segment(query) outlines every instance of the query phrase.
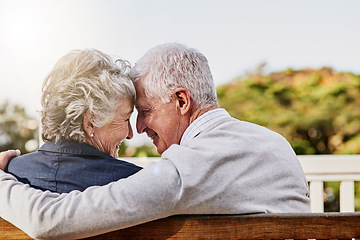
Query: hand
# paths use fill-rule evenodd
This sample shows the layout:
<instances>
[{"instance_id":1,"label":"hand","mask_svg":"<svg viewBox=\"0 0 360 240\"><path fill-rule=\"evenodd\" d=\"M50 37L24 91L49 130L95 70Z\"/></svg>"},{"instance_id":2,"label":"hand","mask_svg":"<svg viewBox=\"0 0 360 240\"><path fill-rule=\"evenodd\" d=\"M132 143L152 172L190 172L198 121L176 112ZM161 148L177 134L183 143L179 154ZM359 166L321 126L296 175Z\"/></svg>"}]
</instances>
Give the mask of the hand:
<instances>
[{"instance_id":1,"label":"hand","mask_svg":"<svg viewBox=\"0 0 360 240\"><path fill-rule=\"evenodd\" d=\"M4 170L10 158L17 156L20 156L21 153L20 150L6 150L8 151L0 152L0 169L3 170Z\"/></svg>"}]
</instances>

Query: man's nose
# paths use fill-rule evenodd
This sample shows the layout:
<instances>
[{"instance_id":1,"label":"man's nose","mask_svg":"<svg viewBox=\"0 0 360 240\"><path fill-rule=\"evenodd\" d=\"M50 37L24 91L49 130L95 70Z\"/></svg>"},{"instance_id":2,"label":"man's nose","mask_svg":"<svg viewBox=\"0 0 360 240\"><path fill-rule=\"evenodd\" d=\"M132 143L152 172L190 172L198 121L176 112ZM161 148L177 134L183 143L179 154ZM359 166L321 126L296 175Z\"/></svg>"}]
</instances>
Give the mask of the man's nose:
<instances>
[{"instance_id":1,"label":"man's nose","mask_svg":"<svg viewBox=\"0 0 360 240\"><path fill-rule=\"evenodd\" d=\"M140 113L138 113L137 118L136 125L137 131L139 134L143 133L146 127L144 123L143 118Z\"/></svg>"},{"instance_id":2,"label":"man's nose","mask_svg":"<svg viewBox=\"0 0 360 240\"><path fill-rule=\"evenodd\" d=\"M128 125L129 123L128 128L128 134L126 138L127 139L132 139L133 137L133 132L132 127L130 121L129 121Z\"/></svg>"}]
</instances>

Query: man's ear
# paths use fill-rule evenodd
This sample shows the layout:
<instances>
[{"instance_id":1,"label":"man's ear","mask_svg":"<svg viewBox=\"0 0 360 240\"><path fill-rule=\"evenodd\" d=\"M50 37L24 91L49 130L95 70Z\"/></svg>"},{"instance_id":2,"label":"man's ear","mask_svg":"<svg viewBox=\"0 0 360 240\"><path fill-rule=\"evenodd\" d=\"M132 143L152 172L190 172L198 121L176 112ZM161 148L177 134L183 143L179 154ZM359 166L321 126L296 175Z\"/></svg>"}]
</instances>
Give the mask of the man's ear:
<instances>
[{"instance_id":1,"label":"man's ear","mask_svg":"<svg viewBox=\"0 0 360 240\"><path fill-rule=\"evenodd\" d=\"M191 106L191 101L192 101L188 91L186 89L182 88L176 88L174 91L174 95L176 103L176 107L179 109L181 114L184 115L190 110Z\"/></svg>"},{"instance_id":2,"label":"man's ear","mask_svg":"<svg viewBox=\"0 0 360 240\"><path fill-rule=\"evenodd\" d=\"M87 111L84 116L83 123L83 128L87 136L90 137L94 132L94 127L91 121L91 116L89 111Z\"/></svg>"}]
</instances>

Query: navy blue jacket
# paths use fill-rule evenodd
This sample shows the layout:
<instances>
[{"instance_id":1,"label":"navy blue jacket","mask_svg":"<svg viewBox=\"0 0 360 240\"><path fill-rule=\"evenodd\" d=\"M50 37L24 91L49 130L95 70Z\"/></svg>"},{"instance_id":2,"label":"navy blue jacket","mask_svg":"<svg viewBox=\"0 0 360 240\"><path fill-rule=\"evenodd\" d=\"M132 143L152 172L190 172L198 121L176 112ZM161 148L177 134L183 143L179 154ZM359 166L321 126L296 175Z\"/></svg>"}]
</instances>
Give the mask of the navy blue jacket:
<instances>
[{"instance_id":1,"label":"navy blue jacket","mask_svg":"<svg viewBox=\"0 0 360 240\"><path fill-rule=\"evenodd\" d=\"M96 185L101 186L120 179L125 178L141 170L142 168L131 163L114 158L107 154L96 149L89 144L70 141L62 139L59 143L51 141L46 142L37 152L27 154L11 159L5 171L10 173L16 177L19 181L29 184L33 187L39 189L62 193L74 190L78 190L82 191L88 187Z\"/></svg>"}]
</instances>

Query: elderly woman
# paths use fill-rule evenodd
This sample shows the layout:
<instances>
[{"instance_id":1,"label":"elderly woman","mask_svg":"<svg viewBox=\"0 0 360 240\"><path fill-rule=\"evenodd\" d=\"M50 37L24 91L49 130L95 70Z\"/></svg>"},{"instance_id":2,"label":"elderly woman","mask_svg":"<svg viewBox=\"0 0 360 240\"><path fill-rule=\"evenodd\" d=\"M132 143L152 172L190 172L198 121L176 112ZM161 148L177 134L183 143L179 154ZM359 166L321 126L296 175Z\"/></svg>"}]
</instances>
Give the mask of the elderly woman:
<instances>
[{"instance_id":1,"label":"elderly woman","mask_svg":"<svg viewBox=\"0 0 360 240\"><path fill-rule=\"evenodd\" d=\"M86 49L81 51L77 50L72 51L60 59L45 80L43 87L41 119L42 125L42 137L45 142L37 152L13 158L7 166L6 171L14 175L17 179L34 187L61 193L75 190L82 190L93 185L104 185L110 182L127 177L139 171L142 167L117 159L119 146L125 138L131 139L133 134L129 119L133 111L135 96L135 89L128 75L129 63L119 60L113 62L110 57L97 50Z\"/></svg>"}]
</instances>

